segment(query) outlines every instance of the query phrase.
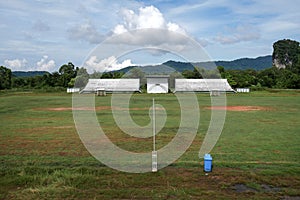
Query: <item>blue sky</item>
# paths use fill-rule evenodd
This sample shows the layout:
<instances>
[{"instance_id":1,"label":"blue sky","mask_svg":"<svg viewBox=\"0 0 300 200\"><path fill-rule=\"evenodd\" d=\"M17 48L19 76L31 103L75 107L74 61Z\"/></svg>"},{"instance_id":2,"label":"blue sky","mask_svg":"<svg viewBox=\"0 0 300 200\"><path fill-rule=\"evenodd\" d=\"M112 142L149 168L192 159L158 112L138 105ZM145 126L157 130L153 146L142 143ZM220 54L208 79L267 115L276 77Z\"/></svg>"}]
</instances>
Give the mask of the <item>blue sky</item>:
<instances>
[{"instance_id":1,"label":"blue sky","mask_svg":"<svg viewBox=\"0 0 300 200\"><path fill-rule=\"evenodd\" d=\"M185 1L155 0L146 1L138 0L89 0L85 1L77 0L70 1L54 0L30 0L26 1L16 0L0 1L0 44L0 64L15 70L46 70L52 72L58 70L60 66L71 61L77 66L86 66L90 71L94 69L117 69L132 64L153 64L179 57L169 54L152 54L148 56L136 53L131 55L127 54L117 59L112 48L105 49L105 53L98 57L91 54L97 45L107 38L128 31L144 28L155 28L171 30L187 36L199 42L212 60L231 60L243 57L254 57L272 54L272 45L276 40L287 38L300 41L300 0L212 0ZM140 41L143 45L146 41L159 42L162 38L155 38L146 34ZM178 40L171 40L176 47Z\"/></svg>"}]
</instances>

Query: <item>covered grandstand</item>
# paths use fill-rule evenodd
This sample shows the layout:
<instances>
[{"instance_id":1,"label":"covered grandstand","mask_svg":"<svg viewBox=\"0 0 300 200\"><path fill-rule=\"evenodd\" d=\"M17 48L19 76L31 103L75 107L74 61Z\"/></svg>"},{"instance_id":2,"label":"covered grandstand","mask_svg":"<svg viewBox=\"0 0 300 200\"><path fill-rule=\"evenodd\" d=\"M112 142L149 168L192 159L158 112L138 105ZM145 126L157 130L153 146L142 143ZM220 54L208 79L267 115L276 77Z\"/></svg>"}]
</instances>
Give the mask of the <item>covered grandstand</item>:
<instances>
[{"instance_id":1,"label":"covered grandstand","mask_svg":"<svg viewBox=\"0 0 300 200\"><path fill-rule=\"evenodd\" d=\"M210 92L214 91L225 92L234 92L236 91L232 89L227 80L228 79L175 79L175 91L173 92Z\"/></svg>"},{"instance_id":2,"label":"covered grandstand","mask_svg":"<svg viewBox=\"0 0 300 200\"><path fill-rule=\"evenodd\" d=\"M101 90L107 92L140 92L140 79L89 79L89 80L86 86L85 87L80 93L95 93L99 90Z\"/></svg>"}]
</instances>

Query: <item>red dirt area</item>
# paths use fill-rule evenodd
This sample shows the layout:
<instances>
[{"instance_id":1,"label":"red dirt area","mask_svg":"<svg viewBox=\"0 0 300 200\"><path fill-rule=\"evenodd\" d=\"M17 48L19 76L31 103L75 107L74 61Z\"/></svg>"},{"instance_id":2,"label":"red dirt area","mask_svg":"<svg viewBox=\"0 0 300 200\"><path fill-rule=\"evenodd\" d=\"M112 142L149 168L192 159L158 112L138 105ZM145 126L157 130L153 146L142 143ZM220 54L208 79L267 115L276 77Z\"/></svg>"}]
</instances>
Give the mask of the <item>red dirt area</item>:
<instances>
[{"instance_id":1,"label":"red dirt area","mask_svg":"<svg viewBox=\"0 0 300 200\"><path fill-rule=\"evenodd\" d=\"M218 110L235 111L255 111L268 110L272 110L268 107L256 106L212 106L210 107L205 107L205 109L214 110Z\"/></svg>"},{"instance_id":2,"label":"red dirt area","mask_svg":"<svg viewBox=\"0 0 300 200\"><path fill-rule=\"evenodd\" d=\"M44 108L37 108L34 110L41 110L56 111L65 111L80 110L95 110L93 109L98 110L109 110L112 108L109 106L101 106L97 107L73 107L75 108L69 107L56 107L50 108L52 107Z\"/></svg>"},{"instance_id":3,"label":"red dirt area","mask_svg":"<svg viewBox=\"0 0 300 200\"><path fill-rule=\"evenodd\" d=\"M108 106L102 106L104 107L99 107L95 108L91 107L75 107L77 108L73 107L75 108L69 107L56 107L40 108L36 108L33 110L40 110L55 111L65 111L80 110L95 110L93 109L100 110L107 110L112 108Z\"/></svg>"},{"instance_id":4,"label":"red dirt area","mask_svg":"<svg viewBox=\"0 0 300 200\"><path fill-rule=\"evenodd\" d=\"M95 109L96 111L105 110L113 110L111 109L118 110L148 110L150 109L146 107L144 108L124 108L113 106L115 107L107 106L99 106L94 108L92 107L73 107L75 108L69 107L63 107L47 108L37 108L34 110L40 110L57 111L64 111L81 110L93 110ZM156 108L156 110L162 110L162 108Z\"/></svg>"}]
</instances>

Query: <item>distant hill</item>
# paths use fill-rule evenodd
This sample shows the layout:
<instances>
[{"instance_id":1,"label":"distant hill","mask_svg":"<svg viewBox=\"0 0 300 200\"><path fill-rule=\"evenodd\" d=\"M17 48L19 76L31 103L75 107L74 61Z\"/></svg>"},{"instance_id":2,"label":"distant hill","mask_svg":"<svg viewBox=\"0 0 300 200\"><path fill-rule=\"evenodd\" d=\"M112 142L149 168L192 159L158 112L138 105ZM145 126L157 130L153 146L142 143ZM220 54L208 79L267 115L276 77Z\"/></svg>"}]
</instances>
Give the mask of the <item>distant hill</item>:
<instances>
[{"instance_id":1,"label":"distant hill","mask_svg":"<svg viewBox=\"0 0 300 200\"><path fill-rule=\"evenodd\" d=\"M278 68L284 68L291 67L297 64L297 62L300 63L299 61L300 55L300 46L298 41L297 41L286 39L282 40L280 40L274 43L273 46L273 56L272 54L273 60L273 65Z\"/></svg>"},{"instance_id":2,"label":"distant hill","mask_svg":"<svg viewBox=\"0 0 300 200\"><path fill-rule=\"evenodd\" d=\"M248 69L261 70L272 67L272 57L273 56L269 55L268 56L264 56L255 58L243 58L231 61L226 61L204 62L198 62L194 63L174 61L171 60L163 63L164 64L159 65L147 66L132 66L124 68L120 70L117 71L125 73L132 69L132 68L137 67L147 74L168 74L171 72L175 71L182 72L185 70L193 70L194 66L202 68L210 69L214 69L216 65L217 66L223 66L225 69L230 70L244 70Z\"/></svg>"},{"instance_id":3,"label":"distant hill","mask_svg":"<svg viewBox=\"0 0 300 200\"><path fill-rule=\"evenodd\" d=\"M131 66L115 71L116 72L122 72L126 73L133 68L137 67L147 74L169 74L175 71L182 72L185 70L193 70L194 66L202 68L211 69L215 68L215 66L222 66L228 70L243 70L248 69L261 70L272 67L272 55L267 55L269 56L264 56L256 58L243 58L231 61L226 61L204 62L198 62L194 63L174 61L170 60L159 65L135 66ZM13 71L12 73L14 77L26 77L41 76L50 72L44 71Z\"/></svg>"},{"instance_id":4,"label":"distant hill","mask_svg":"<svg viewBox=\"0 0 300 200\"><path fill-rule=\"evenodd\" d=\"M40 76L44 76L42 75L47 74L50 72L44 71L13 71L12 74L15 77L29 77Z\"/></svg>"},{"instance_id":5,"label":"distant hill","mask_svg":"<svg viewBox=\"0 0 300 200\"><path fill-rule=\"evenodd\" d=\"M159 65L155 65L139 66L130 66L116 71L118 72L122 72L126 73L132 69L134 68L138 68L146 74L169 74L176 71L176 68L168 65L163 64ZM187 65L187 63L182 64L185 65ZM171 61L169 62L173 62L175 61ZM193 68L192 66L191 68Z\"/></svg>"},{"instance_id":6,"label":"distant hill","mask_svg":"<svg viewBox=\"0 0 300 200\"><path fill-rule=\"evenodd\" d=\"M261 70L272 67L272 56L270 55L266 56L265 56L254 58L243 58L232 61L217 61L216 64L218 66L222 66L226 69L244 70L247 69Z\"/></svg>"},{"instance_id":7,"label":"distant hill","mask_svg":"<svg viewBox=\"0 0 300 200\"><path fill-rule=\"evenodd\" d=\"M180 62L170 61L163 63L164 64L170 66L174 66L174 68L178 71L182 71L186 69L189 70L193 69L193 65L201 68L212 69L216 67L214 66L223 66L225 69L230 70L243 70L248 69L261 70L272 67L272 57L273 56L269 55L268 56L264 56L256 58L243 58L231 61L223 61L207 62L187 63Z\"/></svg>"}]
</instances>

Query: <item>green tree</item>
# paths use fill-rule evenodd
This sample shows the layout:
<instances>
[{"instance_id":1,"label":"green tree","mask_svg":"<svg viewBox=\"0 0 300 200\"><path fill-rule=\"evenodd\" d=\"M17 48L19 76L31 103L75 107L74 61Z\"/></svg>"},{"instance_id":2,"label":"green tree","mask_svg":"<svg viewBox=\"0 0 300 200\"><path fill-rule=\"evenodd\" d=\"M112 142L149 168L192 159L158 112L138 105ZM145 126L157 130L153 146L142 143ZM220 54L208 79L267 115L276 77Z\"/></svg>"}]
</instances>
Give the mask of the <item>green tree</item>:
<instances>
[{"instance_id":1,"label":"green tree","mask_svg":"<svg viewBox=\"0 0 300 200\"><path fill-rule=\"evenodd\" d=\"M75 69L75 66L70 62L67 64L65 64L61 66L59 70L60 78L60 86L64 87L68 87L68 85L71 80L71 79L76 77L77 71L79 69Z\"/></svg>"},{"instance_id":2,"label":"green tree","mask_svg":"<svg viewBox=\"0 0 300 200\"><path fill-rule=\"evenodd\" d=\"M222 78L227 79L228 82L231 87L237 87L237 83L235 79L234 79L232 74L231 73L226 71L227 72L223 72Z\"/></svg>"},{"instance_id":3,"label":"green tree","mask_svg":"<svg viewBox=\"0 0 300 200\"><path fill-rule=\"evenodd\" d=\"M122 78L124 74L123 72L116 71L114 72L106 72L102 73L101 78L116 79Z\"/></svg>"},{"instance_id":4,"label":"green tree","mask_svg":"<svg viewBox=\"0 0 300 200\"><path fill-rule=\"evenodd\" d=\"M25 78L19 77L16 77L12 78L12 88L22 88L26 86L27 84Z\"/></svg>"},{"instance_id":5,"label":"green tree","mask_svg":"<svg viewBox=\"0 0 300 200\"><path fill-rule=\"evenodd\" d=\"M261 86L265 87L272 88L276 87L277 83L277 80L280 75L280 71L281 71L284 69L280 70L276 67L272 67L264 70L258 73L258 81L261 85Z\"/></svg>"},{"instance_id":6,"label":"green tree","mask_svg":"<svg viewBox=\"0 0 300 200\"><path fill-rule=\"evenodd\" d=\"M182 73L183 77L189 79L190 79L194 78L194 74L193 71L189 70L184 70Z\"/></svg>"},{"instance_id":7,"label":"green tree","mask_svg":"<svg viewBox=\"0 0 300 200\"><path fill-rule=\"evenodd\" d=\"M194 67L193 71L189 70L185 70L182 72L182 76L185 78L190 79L201 79L203 78L203 74L205 74L205 70L203 68L195 67Z\"/></svg>"},{"instance_id":8,"label":"green tree","mask_svg":"<svg viewBox=\"0 0 300 200\"><path fill-rule=\"evenodd\" d=\"M203 78L202 73L203 73L202 69L201 69L198 67L194 67L193 72L193 78L198 79L202 79Z\"/></svg>"},{"instance_id":9,"label":"green tree","mask_svg":"<svg viewBox=\"0 0 300 200\"><path fill-rule=\"evenodd\" d=\"M51 86L54 87L58 87L63 86L63 79L61 79L61 75L57 72L53 72L50 77L51 82Z\"/></svg>"},{"instance_id":10,"label":"green tree","mask_svg":"<svg viewBox=\"0 0 300 200\"><path fill-rule=\"evenodd\" d=\"M169 80L169 87L171 88L175 88L175 79L179 78L183 78L183 77L179 72L175 71L176 72L172 72L170 75Z\"/></svg>"},{"instance_id":11,"label":"green tree","mask_svg":"<svg viewBox=\"0 0 300 200\"><path fill-rule=\"evenodd\" d=\"M225 73L225 68L222 66L218 66L217 69L218 69L220 74L223 75L221 74Z\"/></svg>"},{"instance_id":12,"label":"green tree","mask_svg":"<svg viewBox=\"0 0 300 200\"><path fill-rule=\"evenodd\" d=\"M145 73L140 69L141 68L135 67L133 68L123 76L126 78L139 78L142 86L142 84L146 84L146 82Z\"/></svg>"},{"instance_id":13,"label":"green tree","mask_svg":"<svg viewBox=\"0 0 300 200\"><path fill-rule=\"evenodd\" d=\"M89 76L89 75L86 69L82 67L83 68L79 68L79 70L77 72L77 77L76 75L74 87L78 88L82 88L85 87L88 82Z\"/></svg>"},{"instance_id":14,"label":"green tree","mask_svg":"<svg viewBox=\"0 0 300 200\"><path fill-rule=\"evenodd\" d=\"M113 73L111 72L104 72L101 77L103 79L112 79L113 77Z\"/></svg>"},{"instance_id":15,"label":"green tree","mask_svg":"<svg viewBox=\"0 0 300 200\"><path fill-rule=\"evenodd\" d=\"M0 66L0 89L10 89L11 87L11 81L12 73L10 69L3 66Z\"/></svg>"}]
</instances>

